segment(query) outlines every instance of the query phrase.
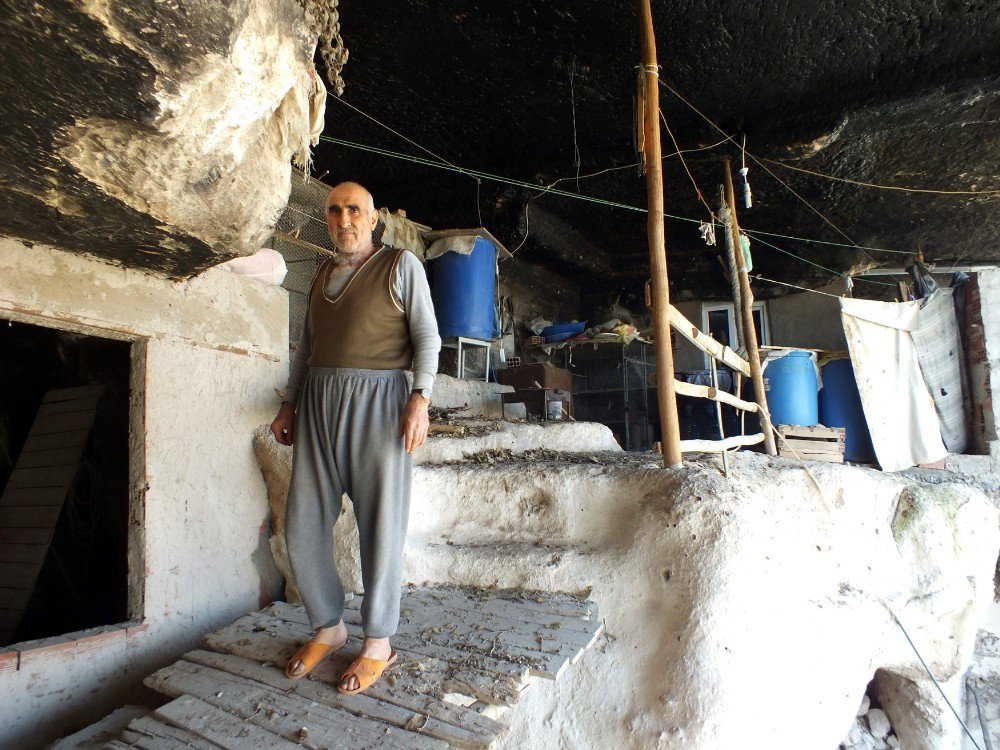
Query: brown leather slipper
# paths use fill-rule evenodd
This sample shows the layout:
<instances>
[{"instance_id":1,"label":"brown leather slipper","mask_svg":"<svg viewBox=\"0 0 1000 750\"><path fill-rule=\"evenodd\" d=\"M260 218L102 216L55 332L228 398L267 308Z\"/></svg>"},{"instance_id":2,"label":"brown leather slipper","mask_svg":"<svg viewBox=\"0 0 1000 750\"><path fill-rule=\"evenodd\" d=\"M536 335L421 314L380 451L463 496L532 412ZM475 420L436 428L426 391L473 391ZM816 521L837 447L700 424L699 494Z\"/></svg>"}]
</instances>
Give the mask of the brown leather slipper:
<instances>
[{"instance_id":1,"label":"brown leather slipper","mask_svg":"<svg viewBox=\"0 0 1000 750\"><path fill-rule=\"evenodd\" d=\"M295 680L301 679L310 673L323 659L343 646L343 644L336 647L314 641L310 641L296 651L286 664L285 673L288 678ZM294 674L292 668L296 661L306 668L301 674Z\"/></svg>"},{"instance_id":2,"label":"brown leather slipper","mask_svg":"<svg viewBox=\"0 0 1000 750\"><path fill-rule=\"evenodd\" d=\"M397 653L393 650L387 660L380 660L362 656L357 657L343 675L337 686L338 693L348 695L355 695L368 688L378 680L387 668L397 660ZM344 689L340 686L352 676L358 680L358 687L353 690Z\"/></svg>"}]
</instances>

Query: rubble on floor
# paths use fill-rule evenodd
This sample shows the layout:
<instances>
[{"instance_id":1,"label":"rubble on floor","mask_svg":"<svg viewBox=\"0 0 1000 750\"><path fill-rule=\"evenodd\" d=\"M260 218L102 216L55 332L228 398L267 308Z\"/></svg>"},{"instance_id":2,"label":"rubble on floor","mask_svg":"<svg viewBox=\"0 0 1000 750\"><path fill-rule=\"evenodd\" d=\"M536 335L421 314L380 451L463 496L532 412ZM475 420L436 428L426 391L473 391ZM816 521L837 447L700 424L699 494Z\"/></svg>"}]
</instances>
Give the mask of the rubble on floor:
<instances>
[{"instance_id":1,"label":"rubble on floor","mask_svg":"<svg viewBox=\"0 0 1000 750\"><path fill-rule=\"evenodd\" d=\"M871 699L870 695L866 692L857 713L855 721L844 740L839 746L838 750L889 750L900 747L900 743L893 730L890 722L885 712Z\"/></svg>"}]
</instances>

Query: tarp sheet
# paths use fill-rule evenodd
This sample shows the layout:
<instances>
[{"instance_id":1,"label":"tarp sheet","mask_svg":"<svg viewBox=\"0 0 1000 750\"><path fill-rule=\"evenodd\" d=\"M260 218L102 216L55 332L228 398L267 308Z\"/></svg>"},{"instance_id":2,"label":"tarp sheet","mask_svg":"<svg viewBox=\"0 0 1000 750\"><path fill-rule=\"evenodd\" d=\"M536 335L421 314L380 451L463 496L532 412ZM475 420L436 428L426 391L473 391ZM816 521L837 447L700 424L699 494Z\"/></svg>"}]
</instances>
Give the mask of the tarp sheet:
<instances>
[{"instance_id":1,"label":"tarp sheet","mask_svg":"<svg viewBox=\"0 0 1000 750\"><path fill-rule=\"evenodd\" d=\"M964 355L951 288L940 288L922 301L918 321L918 327L912 333L923 378L929 389L935 404L944 443L950 453L961 453L966 450L968 439L967 422L963 399L962 359Z\"/></svg>"},{"instance_id":2,"label":"tarp sheet","mask_svg":"<svg viewBox=\"0 0 1000 750\"><path fill-rule=\"evenodd\" d=\"M889 303L869 300L842 298L840 302L842 320L865 415L878 461L884 471L898 471L915 465L942 460L947 455L933 398L922 375L912 334L919 326L921 302Z\"/></svg>"}]
</instances>

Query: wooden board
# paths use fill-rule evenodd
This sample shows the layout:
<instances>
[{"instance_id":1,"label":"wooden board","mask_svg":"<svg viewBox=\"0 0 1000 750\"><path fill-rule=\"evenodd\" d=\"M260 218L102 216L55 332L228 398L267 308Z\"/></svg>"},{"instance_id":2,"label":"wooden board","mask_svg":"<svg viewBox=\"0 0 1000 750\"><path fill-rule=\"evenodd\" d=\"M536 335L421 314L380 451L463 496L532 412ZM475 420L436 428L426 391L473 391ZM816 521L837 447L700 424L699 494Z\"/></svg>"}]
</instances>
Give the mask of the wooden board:
<instances>
[{"instance_id":1,"label":"wooden board","mask_svg":"<svg viewBox=\"0 0 1000 750\"><path fill-rule=\"evenodd\" d=\"M38 528L17 528L9 529L0 527L0 544L40 544L45 546L47 550L51 533L50 529Z\"/></svg>"},{"instance_id":2,"label":"wooden board","mask_svg":"<svg viewBox=\"0 0 1000 750\"><path fill-rule=\"evenodd\" d=\"M81 457L83 448L83 441L74 446L43 450L22 451L18 461L18 465L27 468L77 465Z\"/></svg>"},{"instance_id":3,"label":"wooden board","mask_svg":"<svg viewBox=\"0 0 1000 750\"><path fill-rule=\"evenodd\" d=\"M781 435L788 437L796 437L822 439L844 439L846 432L845 428L827 427L820 425L809 426L789 425L777 425L776 428Z\"/></svg>"},{"instance_id":4,"label":"wooden board","mask_svg":"<svg viewBox=\"0 0 1000 750\"><path fill-rule=\"evenodd\" d=\"M672 305L668 305L668 314L670 325L700 350L750 378L750 370L749 363L729 348L702 332Z\"/></svg>"},{"instance_id":5,"label":"wooden board","mask_svg":"<svg viewBox=\"0 0 1000 750\"><path fill-rule=\"evenodd\" d=\"M105 384L95 384L91 385L49 390L43 397L43 404L49 404L54 402L84 399L96 395L100 395L104 393L106 389Z\"/></svg>"},{"instance_id":6,"label":"wooden board","mask_svg":"<svg viewBox=\"0 0 1000 750\"><path fill-rule=\"evenodd\" d=\"M180 661L155 673L144 681L146 685L168 696L193 696L216 708L275 735L310 748L335 747L344 750L366 750L370 748L384 748L394 750L444 750L448 744L367 717L338 710L296 694L290 694L256 681L221 670L185 661Z\"/></svg>"},{"instance_id":7,"label":"wooden board","mask_svg":"<svg viewBox=\"0 0 1000 750\"><path fill-rule=\"evenodd\" d=\"M43 435L88 429L91 427L96 412L91 410L78 412L62 413L38 417L31 428L31 435Z\"/></svg>"},{"instance_id":8,"label":"wooden board","mask_svg":"<svg viewBox=\"0 0 1000 750\"><path fill-rule=\"evenodd\" d=\"M69 430L61 433L30 435L26 440L22 453L33 451L79 446L83 446L86 442L89 433L89 429Z\"/></svg>"},{"instance_id":9,"label":"wooden board","mask_svg":"<svg viewBox=\"0 0 1000 750\"><path fill-rule=\"evenodd\" d=\"M132 720L122 734L120 739L130 747L141 748L141 750L219 750L220 746L202 738L184 729L166 724L151 717L147 716Z\"/></svg>"},{"instance_id":10,"label":"wooden board","mask_svg":"<svg viewBox=\"0 0 1000 750\"><path fill-rule=\"evenodd\" d=\"M404 586L401 600L405 603L412 598L428 601L461 601L469 611L479 611L484 607L489 608L491 602L500 602L506 607L514 607L522 621L530 621L533 614L551 615L588 620L598 620L596 604L584 598L565 593L502 589L480 589L472 587L444 586Z\"/></svg>"},{"instance_id":11,"label":"wooden board","mask_svg":"<svg viewBox=\"0 0 1000 750\"><path fill-rule=\"evenodd\" d=\"M218 750L222 748L281 750L289 747L406 750L489 750L508 727L493 717L516 703L522 690L530 684L529 664L564 664L579 656L604 630L592 602L568 595L531 592L491 592L453 587L407 588L403 591L401 627L392 640L399 659L365 694L344 696L335 689L346 666L359 650L363 639L358 601L351 601L344 613L349 637L343 649L319 663L306 679L292 680L283 675L285 662L313 633L303 609L279 602L258 613L248 614L204 639L207 648L188 652L183 659L150 675L145 684L173 699L151 716L133 721L111 748ZM458 702L443 699L449 692L469 697Z\"/></svg>"},{"instance_id":12,"label":"wooden board","mask_svg":"<svg viewBox=\"0 0 1000 750\"><path fill-rule=\"evenodd\" d=\"M719 440L692 439L680 441L680 448L682 452L720 452L758 444L764 442L764 433L757 433L752 435L734 436Z\"/></svg>"},{"instance_id":13,"label":"wooden board","mask_svg":"<svg viewBox=\"0 0 1000 750\"><path fill-rule=\"evenodd\" d=\"M843 442L839 441L806 440L798 439L789 439L787 438L782 441L783 446L787 446L800 453L804 451L813 452L838 454L843 452Z\"/></svg>"},{"instance_id":14,"label":"wooden board","mask_svg":"<svg viewBox=\"0 0 1000 750\"><path fill-rule=\"evenodd\" d=\"M690 397L698 397L720 402L742 410L755 413L759 411L759 407L757 403L745 401L726 391L708 386L684 382L674 379L674 389L677 394Z\"/></svg>"},{"instance_id":15,"label":"wooden board","mask_svg":"<svg viewBox=\"0 0 1000 750\"><path fill-rule=\"evenodd\" d=\"M527 675L527 668L512 663L509 668L518 673L504 672L499 662L456 651L464 659L461 670L448 669L448 660L435 657L434 653L422 653L410 649L405 639L394 637L393 645L398 654L400 669L412 664L425 673L428 682L439 682L449 690L466 694L500 705L513 705L518 700ZM291 623L269 615L265 612L240 618L233 625L205 637L205 644L214 649L258 660L284 664L297 647L309 639L311 632L307 624ZM313 674L336 685L343 670L326 671L330 664L347 665L331 660ZM375 688L383 699L396 703L401 697L405 702L398 704L418 710L403 696L394 695L380 682ZM348 630L354 640L359 641L362 631L355 625L348 625Z\"/></svg>"},{"instance_id":16,"label":"wooden board","mask_svg":"<svg viewBox=\"0 0 1000 750\"><path fill-rule=\"evenodd\" d=\"M184 729L201 738L214 743L227 750L299 750L300 744L285 739L256 725L230 714L192 696L185 695L155 710L154 716L165 723Z\"/></svg>"},{"instance_id":17,"label":"wooden board","mask_svg":"<svg viewBox=\"0 0 1000 750\"><path fill-rule=\"evenodd\" d=\"M38 409L38 416L49 416L55 414L70 413L84 411L91 411L95 410L100 399L100 395L96 394L77 398L56 401L47 401Z\"/></svg>"},{"instance_id":18,"label":"wooden board","mask_svg":"<svg viewBox=\"0 0 1000 750\"><path fill-rule=\"evenodd\" d=\"M317 679L292 680L286 677L280 665L272 664L265 665L234 655L197 650L184 655L186 661L225 670L232 674L248 678L287 692L294 692L305 698L356 714L370 717L401 728L421 724L417 733L445 741L453 747L471 750L484 750L506 729L505 725L467 710L455 711L435 711L428 696L424 696L424 704L415 706L421 710L416 711L382 700L370 694L343 696L331 685ZM447 708L452 704L442 704Z\"/></svg>"},{"instance_id":19,"label":"wooden board","mask_svg":"<svg viewBox=\"0 0 1000 750\"><path fill-rule=\"evenodd\" d=\"M778 442L779 455L788 458L839 463L844 463L845 428L830 428L820 425L814 426L778 425L777 429L781 437Z\"/></svg>"},{"instance_id":20,"label":"wooden board","mask_svg":"<svg viewBox=\"0 0 1000 750\"><path fill-rule=\"evenodd\" d=\"M417 605L438 607L443 611L461 611L474 613L489 622L496 622L503 627L523 627L533 625L558 631L585 634L587 642L602 626L599 620L526 608L523 601L484 596L478 590L476 595L467 594L461 589L440 589L426 588L418 591L409 590L404 593L400 612L404 614ZM360 608L360 599L355 599L347 603L347 608L356 609ZM584 610L589 614L596 614L596 605Z\"/></svg>"},{"instance_id":21,"label":"wooden board","mask_svg":"<svg viewBox=\"0 0 1000 750\"><path fill-rule=\"evenodd\" d=\"M0 499L0 507L51 506L61 507L65 499L67 488L63 487L25 487L13 489L8 488Z\"/></svg>"},{"instance_id":22,"label":"wooden board","mask_svg":"<svg viewBox=\"0 0 1000 750\"><path fill-rule=\"evenodd\" d=\"M8 543L6 544L0 544L0 563L21 563L32 562L37 563L43 560L49 548L43 544L16 544Z\"/></svg>"}]
</instances>

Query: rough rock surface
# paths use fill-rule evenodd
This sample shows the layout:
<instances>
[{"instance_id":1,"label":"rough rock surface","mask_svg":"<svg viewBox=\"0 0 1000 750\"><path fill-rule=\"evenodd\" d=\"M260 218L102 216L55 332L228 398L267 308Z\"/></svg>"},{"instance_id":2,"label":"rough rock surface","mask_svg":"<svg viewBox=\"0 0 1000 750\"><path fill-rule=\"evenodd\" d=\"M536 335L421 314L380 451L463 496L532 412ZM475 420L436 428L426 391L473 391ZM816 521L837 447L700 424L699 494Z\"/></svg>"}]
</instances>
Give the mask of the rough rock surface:
<instances>
[{"instance_id":1,"label":"rough rock surface","mask_svg":"<svg viewBox=\"0 0 1000 750\"><path fill-rule=\"evenodd\" d=\"M296 583L289 564L284 529L284 518L292 466L293 449L276 443L267 426L261 426L255 431L253 441L255 452L267 485L273 532L269 540L270 547L277 565L286 578L285 589L286 601L296 604L301 602ZM362 590L360 563L358 551L359 537L351 500L344 494L342 512L333 530L335 560L345 592L354 593Z\"/></svg>"},{"instance_id":2,"label":"rough rock surface","mask_svg":"<svg viewBox=\"0 0 1000 750\"><path fill-rule=\"evenodd\" d=\"M315 40L306 29L302 8L295 0L262 0L162 2L151 0L57 1L44 3L14 2L0 20L0 87L6 94L0 121L0 178L7 188L0 195L0 231L177 277L190 275L229 258L257 251L285 205L290 188L290 157L309 141L309 72Z\"/></svg>"},{"instance_id":3,"label":"rough rock surface","mask_svg":"<svg viewBox=\"0 0 1000 750\"><path fill-rule=\"evenodd\" d=\"M845 244L847 248L760 238L837 272L863 265L899 266L919 246L931 262L997 259L997 244L985 242L1000 222L993 195L939 195L876 190L789 170L763 158L838 177L888 185L950 190L1000 189L995 168L1000 152L995 126L1000 99L995 52L1000 23L1000 5L979 0L886 0L874 4L824 1L760 3L749 0L701 0L679 3L652 3L661 79L738 141L731 143L664 87L659 95L664 115L701 193L713 206L724 154L741 166L741 135L746 134L747 160L754 207L739 214L742 227ZM420 164L329 144L319 154L318 163L371 177L376 195L434 227L467 226L471 214L514 250L519 260L540 264L579 283L584 318L597 306L618 299L627 307L643 311L643 284L649 275L644 215L542 192L545 186L635 206L646 206L645 184L634 168L634 67L639 61L635 3L622 0L551 0L523 5L470 0L459 7L420 0L395 6L392 25L375 4L345 3L343 21L352 55L347 97L371 114L456 164L537 184L538 191L485 180L474 190L467 175L434 171ZM705 247L694 225L669 219L666 231L673 299L683 291L729 298L714 248ZM662 133L668 214L698 220L708 217L667 132ZM832 274L754 241L754 266L766 277L818 286ZM331 105L328 117L343 139L370 144L371 121L345 107ZM832 221L832 227L778 181L782 181ZM851 240L865 247L898 250L903 255L850 248ZM759 295L779 288L761 283ZM579 241L566 242L568 226Z\"/></svg>"},{"instance_id":4,"label":"rough rock surface","mask_svg":"<svg viewBox=\"0 0 1000 750\"><path fill-rule=\"evenodd\" d=\"M667 471L649 455L632 456L627 463L518 462L423 465L415 468L413 504L404 564L405 580L586 592L598 603L608 634L558 684L529 689L501 746L521 750L554 746L700 749L747 746L798 747L806 736L811 747L836 747L852 725L861 697L874 673L918 681L923 671L889 613L899 615L937 676L946 680L962 672L972 650L980 607L989 600L1000 539L995 508L981 490L959 485L930 486L856 467L811 464L820 492L800 465L744 452L731 457L732 479L723 478L716 458L689 462L683 471ZM930 718L896 710L891 700L882 704L906 748L939 748L933 735L916 736L944 722L939 705L920 704ZM777 695L782 696L783 712L773 711Z\"/></svg>"},{"instance_id":5,"label":"rough rock surface","mask_svg":"<svg viewBox=\"0 0 1000 750\"><path fill-rule=\"evenodd\" d=\"M447 410L455 410L459 416L498 419L501 415L501 394L514 391L514 387L477 380L462 379L440 374L435 379L432 402L434 407ZM521 406L521 412L523 416L523 406Z\"/></svg>"},{"instance_id":6,"label":"rough rock surface","mask_svg":"<svg viewBox=\"0 0 1000 750\"><path fill-rule=\"evenodd\" d=\"M459 439L432 436L414 455L414 464L436 464L459 460L468 455L501 449L509 456L543 448L549 451L563 450L569 455L588 456L605 452L623 454L609 429L602 425L590 423L557 423L545 425L528 425L494 422L489 433L478 437ZM253 441L255 453L267 486L273 531L269 544L277 565L286 579L285 592L287 602L300 603L297 586L289 564L284 531L284 519L292 466L293 449L279 444L273 439L268 426L261 426L255 431ZM351 500L345 493L342 513L334 527L334 550L336 562L345 590L351 594L363 591L358 549L359 537Z\"/></svg>"}]
</instances>

